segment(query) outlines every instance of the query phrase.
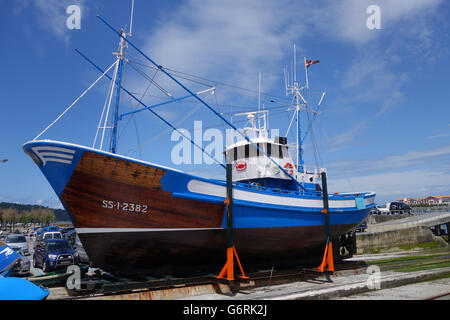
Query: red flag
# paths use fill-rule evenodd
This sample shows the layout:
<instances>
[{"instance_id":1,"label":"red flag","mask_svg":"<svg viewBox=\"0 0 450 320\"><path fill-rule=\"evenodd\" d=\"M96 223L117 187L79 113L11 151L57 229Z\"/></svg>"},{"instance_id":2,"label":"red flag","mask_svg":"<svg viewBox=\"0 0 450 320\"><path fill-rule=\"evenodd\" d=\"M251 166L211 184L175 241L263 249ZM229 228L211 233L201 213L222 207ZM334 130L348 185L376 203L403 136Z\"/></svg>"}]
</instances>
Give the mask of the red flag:
<instances>
[{"instance_id":1,"label":"red flag","mask_svg":"<svg viewBox=\"0 0 450 320\"><path fill-rule=\"evenodd\" d=\"M310 65L315 64L321 62L318 60L314 60L316 61L306 59L305 62L306 67L307 69Z\"/></svg>"}]
</instances>

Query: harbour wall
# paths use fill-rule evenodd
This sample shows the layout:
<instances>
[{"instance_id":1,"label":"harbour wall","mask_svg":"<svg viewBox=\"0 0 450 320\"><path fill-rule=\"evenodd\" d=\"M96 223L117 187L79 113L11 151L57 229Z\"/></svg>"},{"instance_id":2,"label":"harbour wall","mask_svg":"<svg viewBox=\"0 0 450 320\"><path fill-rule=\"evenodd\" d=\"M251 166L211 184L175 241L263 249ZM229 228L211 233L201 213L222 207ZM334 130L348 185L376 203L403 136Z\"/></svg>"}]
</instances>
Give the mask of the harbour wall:
<instances>
[{"instance_id":1,"label":"harbour wall","mask_svg":"<svg viewBox=\"0 0 450 320\"><path fill-rule=\"evenodd\" d=\"M366 220L367 224L373 224L382 223L394 220L398 220L413 216L414 215L408 214L403 214L401 215L369 215Z\"/></svg>"},{"instance_id":2,"label":"harbour wall","mask_svg":"<svg viewBox=\"0 0 450 320\"><path fill-rule=\"evenodd\" d=\"M413 245L428 242L434 242L432 241L440 242L444 245L449 245L440 237L434 236L432 231L428 227L420 226L416 226L416 227L394 230L379 232L369 232L357 233L356 237L357 245L357 254L367 253L375 250L392 248L409 245Z\"/></svg>"}]
</instances>

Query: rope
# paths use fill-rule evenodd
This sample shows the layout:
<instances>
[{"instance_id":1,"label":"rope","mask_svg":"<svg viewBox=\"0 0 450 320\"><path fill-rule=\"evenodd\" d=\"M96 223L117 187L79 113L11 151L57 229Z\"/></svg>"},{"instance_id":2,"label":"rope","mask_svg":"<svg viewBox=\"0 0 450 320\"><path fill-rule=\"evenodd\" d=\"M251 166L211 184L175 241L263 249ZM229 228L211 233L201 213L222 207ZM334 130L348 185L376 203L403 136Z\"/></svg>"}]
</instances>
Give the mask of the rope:
<instances>
[{"instance_id":1,"label":"rope","mask_svg":"<svg viewBox=\"0 0 450 320\"><path fill-rule=\"evenodd\" d=\"M117 61L115 61L96 81L85 91L62 113L48 126L39 134L31 141L35 141L37 139L59 120L65 114L85 95L106 73L108 73L111 68L115 65L116 65Z\"/></svg>"}]
</instances>

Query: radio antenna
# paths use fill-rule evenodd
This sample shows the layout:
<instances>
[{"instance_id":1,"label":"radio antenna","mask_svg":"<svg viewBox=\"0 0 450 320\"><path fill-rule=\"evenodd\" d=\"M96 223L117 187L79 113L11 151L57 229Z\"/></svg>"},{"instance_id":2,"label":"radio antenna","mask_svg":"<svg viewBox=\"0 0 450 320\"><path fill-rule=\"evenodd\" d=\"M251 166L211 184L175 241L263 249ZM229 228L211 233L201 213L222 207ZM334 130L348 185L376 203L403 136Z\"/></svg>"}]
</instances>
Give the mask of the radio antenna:
<instances>
[{"instance_id":1,"label":"radio antenna","mask_svg":"<svg viewBox=\"0 0 450 320\"><path fill-rule=\"evenodd\" d=\"M132 28L133 20L134 4L134 0L132 0L131 10L130 21L130 29L128 34L131 38L132 34Z\"/></svg>"}]
</instances>

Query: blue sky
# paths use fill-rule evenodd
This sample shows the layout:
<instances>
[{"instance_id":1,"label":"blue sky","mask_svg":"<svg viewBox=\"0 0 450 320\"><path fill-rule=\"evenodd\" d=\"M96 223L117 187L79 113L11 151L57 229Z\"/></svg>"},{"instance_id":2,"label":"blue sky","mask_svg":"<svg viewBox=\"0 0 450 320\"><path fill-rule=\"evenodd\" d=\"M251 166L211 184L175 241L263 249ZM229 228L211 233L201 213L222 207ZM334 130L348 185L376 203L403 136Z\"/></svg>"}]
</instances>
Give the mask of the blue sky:
<instances>
[{"instance_id":1,"label":"blue sky","mask_svg":"<svg viewBox=\"0 0 450 320\"><path fill-rule=\"evenodd\" d=\"M450 81L449 22L450 4L442 0L407 0L267 1L152 1L136 0L132 40L153 59L166 67L208 79L217 84L216 95L204 98L226 116L231 112L254 111L257 106L258 73L262 72L263 105L270 110L270 126L285 133L291 114L282 106L289 103L284 90L283 68L291 65L293 43L297 45L298 77L304 85L303 57L321 61L309 68L311 90L327 92L315 130L322 165L328 169L330 191L376 191L378 204L404 196L416 197L450 194ZM128 27L131 1L19 0L0 0L0 12L2 76L0 80L1 106L0 129L0 160L9 159L6 163L0 163L0 200L60 207L59 201L40 171L22 151L22 144L32 139L49 124L100 75L72 49L77 48L103 68L113 64L118 38L95 17L99 14L117 28ZM176 143L170 140L170 131L148 112L122 126L118 152L153 162L204 175L219 176L223 173L217 166L173 165L169 154ZM109 82L103 80L41 138L92 145ZM205 127L224 128L223 123L193 100L157 109L161 114L180 127L193 130L193 120L202 120ZM143 93L148 84L129 67L125 72L125 86L134 92ZM81 30L68 30L66 8L73 4L81 6ZM380 6L381 29L368 30L366 22L369 16L366 11L369 5ZM185 94L158 73L154 79L176 97ZM161 101L162 93L152 86L144 99L147 104ZM304 151L306 164L314 165L310 140L307 136ZM121 102L125 112L137 106L128 97L123 96ZM130 48L130 59L136 62L146 62ZM206 86L185 81L192 90L203 90ZM137 152L136 126L142 148ZM317 101L320 96L310 95L311 102Z\"/></svg>"}]
</instances>

